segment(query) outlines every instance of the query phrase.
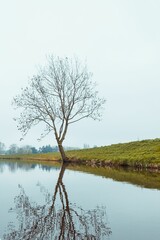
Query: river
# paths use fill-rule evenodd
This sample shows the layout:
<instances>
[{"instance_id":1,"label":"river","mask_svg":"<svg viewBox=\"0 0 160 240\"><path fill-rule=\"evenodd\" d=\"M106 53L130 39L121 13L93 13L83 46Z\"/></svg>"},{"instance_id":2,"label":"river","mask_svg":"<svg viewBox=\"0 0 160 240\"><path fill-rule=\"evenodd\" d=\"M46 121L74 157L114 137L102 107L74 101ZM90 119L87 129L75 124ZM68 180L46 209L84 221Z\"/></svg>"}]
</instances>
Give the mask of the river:
<instances>
[{"instance_id":1,"label":"river","mask_svg":"<svg viewBox=\"0 0 160 240\"><path fill-rule=\"evenodd\" d=\"M43 164L31 162L29 163L18 161L4 161L0 160L0 189L1 193L0 200L0 239L15 239L19 240L24 239L35 239L44 240L55 239L77 240L81 239L114 240L156 240L160 239L160 173L155 173L118 169L100 168L96 167L94 168L76 165L63 166L44 163Z\"/></svg>"}]
</instances>

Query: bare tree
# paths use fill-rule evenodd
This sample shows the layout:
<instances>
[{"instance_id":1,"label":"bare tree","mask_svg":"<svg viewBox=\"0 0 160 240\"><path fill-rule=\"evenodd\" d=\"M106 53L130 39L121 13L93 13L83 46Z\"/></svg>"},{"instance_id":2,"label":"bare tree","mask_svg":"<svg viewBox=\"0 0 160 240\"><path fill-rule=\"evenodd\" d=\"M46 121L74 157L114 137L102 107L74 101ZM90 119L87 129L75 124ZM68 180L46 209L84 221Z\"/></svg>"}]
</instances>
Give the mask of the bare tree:
<instances>
[{"instance_id":1,"label":"bare tree","mask_svg":"<svg viewBox=\"0 0 160 240\"><path fill-rule=\"evenodd\" d=\"M11 144L7 152L9 154L17 154L18 152L18 146L15 144Z\"/></svg>"},{"instance_id":2,"label":"bare tree","mask_svg":"<svg viewBox=\"0 0 160 240\"><path fill-rule=\"evenodd\" d=\"M11 209L11 211L16 212L19 225L18 229L14 228L13 224L8 225L8 233L4 234L3 239L6 240L12 240L10 239L19 240L41 239L46 240L50 239L69 240L99 240L108 239L109 235L111 234L111 230L107 223L106 215L106 211L105 207L101 207L99 206L92 210L83 210L82 208L70 203L67 191L63 182L63 177L66 166L63 163L59 176L54 192L53 196L51 197L44 187L40 185L41 189L45 197L45 205L39 205L35 203L32 203L22 187L20 185L20 193L15 199L15 208ZM60 201L61 204L57 205L56 202L57 197Z\"/></svg>"},{"instance_id":3,"label":"bare tree","mask_svg":"<svg viewBox=\"0 0 160 240\"><path fill-rule=\"evenodd\" d=\"M22 134L26 135L29 129L33 126L43 121L46 127L41 137L47 136L46 135L53 130L61 155L63 161L67 160L62 144L66 136L69 125L85 118L101 119L101 111L105 102L103 98L98 98L98 93L95 89L95 84L91 81L92 74L87 69L86 65L82 65L77 59L72 59L50 56L48 59L48 64L45 68L40 68L38 75L32 77L29 83L29 86L22 90L22 93L14 98L13 104L17 107L23 109L19 118L15 119L18 121L18 129L21 130Z\"/></svg>"},{"instance_id":4,"label":"bare tree","mask_svg":"<svg viewBox=\"0 0 160 240\"><path fill-rule=\"evenodd\" d=\"M5 152L5 144L1 142L0 143L0 154L4 154Z\"/></svg>"}]
</instances>

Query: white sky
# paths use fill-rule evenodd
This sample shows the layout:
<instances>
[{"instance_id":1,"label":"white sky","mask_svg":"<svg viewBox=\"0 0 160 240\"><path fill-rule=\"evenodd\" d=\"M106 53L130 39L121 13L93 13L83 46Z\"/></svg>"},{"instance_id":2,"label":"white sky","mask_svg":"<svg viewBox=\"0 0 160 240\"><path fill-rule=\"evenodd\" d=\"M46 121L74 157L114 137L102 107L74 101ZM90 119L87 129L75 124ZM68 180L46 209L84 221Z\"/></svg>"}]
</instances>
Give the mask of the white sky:
<instances>
[{"instance_id":1,"label":"white sky","mask_svg":"<svg viewBox=\"0 0 160 240\"><path fill-rule=\"evenodd\" d=\"M40 135L40 128L34 128L22 142L19 141L21 134L16 127L16 123L12 120L18 114L11 105L12 98L19 92L22 86L26 86L29 78L37 71L36 68L39 64L44 64L46 55L51 53L62 56L71 56L75 55L83 60L87 59L88 67L93 74L93 80L97 82L100 95L104 96L107 100L105 111L101 122L86 120L77 123L70 128L64 145L77 146L81 147L85 144L101 146L115 143L152 138L160 137L160 93L160 30L159 26L160 22L160 0L61 0L0 0L0 118L0 141L5 143L8 146L13 143L20 145L30 144L36 147L47 144L55 145L56 143L52 134L40 142L37 141Z\"/></svg>"}]
</instances>

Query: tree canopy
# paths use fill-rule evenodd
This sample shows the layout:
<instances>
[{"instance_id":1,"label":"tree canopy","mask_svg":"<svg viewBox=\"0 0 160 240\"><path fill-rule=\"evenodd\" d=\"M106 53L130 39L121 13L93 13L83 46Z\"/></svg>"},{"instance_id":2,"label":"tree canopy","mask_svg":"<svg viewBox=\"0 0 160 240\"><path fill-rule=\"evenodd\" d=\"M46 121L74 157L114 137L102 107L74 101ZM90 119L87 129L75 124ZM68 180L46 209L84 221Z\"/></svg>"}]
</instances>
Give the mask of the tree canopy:
<instances>
[{"instance_id":1,"label":"tree canopy","mask_svg":"<svg viewBox=\"0 0 160 240\"><path fill-rule=\"evenodd\" d=\"M74 59L55 57L53 55L48 58L47 66L41 67L37 75L34 75L26 88L22 89L22 93L14 98L13 104L17 107L23 109L19 118L15 119L18 121L18 128L25 136L32 126L36 125L42 122L45 124L45 128L41 135L43 137L52 131L53 131L63 160L67 160L62 144L66 136L67 131L70 124L77 122L85 118L91 118L95 120L101 120L101 111L105 102L105 99L98 97L98 93L95 88L96 86L92 79L92 74L88 70L86 64L81 64L79 60L75 58Z\"/></svg>"}]
</instances>

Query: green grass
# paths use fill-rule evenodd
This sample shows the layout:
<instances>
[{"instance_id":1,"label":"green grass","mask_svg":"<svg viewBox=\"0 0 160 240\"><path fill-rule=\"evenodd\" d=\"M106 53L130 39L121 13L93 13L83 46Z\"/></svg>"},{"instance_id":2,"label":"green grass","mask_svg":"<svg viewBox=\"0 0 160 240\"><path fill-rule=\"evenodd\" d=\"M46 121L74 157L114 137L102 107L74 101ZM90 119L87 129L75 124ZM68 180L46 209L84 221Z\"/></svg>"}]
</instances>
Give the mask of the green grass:
<instances>
[{"instance_id":1,"label":"green grass","mask_svg":"<svg viewBox=\"0 0 160 240\"><path fill-rule=\"evenodd\" d=\"M71 160L76 162L77 160L83 163L92 165L96 164L101 165L120 166L124 166L148 168L160 168L160 139L154 139L152 140L147 140L131 142L127 143L113 144L109 146L106 146L88 149L79 150L67 151L67 155ZM53 161L61 159L59 153L49 153L45 154L41 154L19 155L10 155L0 156L0 158L17 159L37 160L48 161Z\"/></svg>"},{"instance_id":2,"label":"green grass","mask_svg":"<svg viewBox=\"0 0 160 240\"><path fill-rule=\"evenodd\" d=\"M151 140L147 140L131 142L127 143L115 144L108 146L101 147L89 149L80 150L76 151L70 151L67 153L70 158L80 159L94 162L94 159L96 163L97 162L108 165L134 166L141 167L151 167L160 168L160 139L155 139Z\"/></svg>"},{"instance_id":3,"label":"green grass","mask_svg":"<svg viewBox=\"0 0 160 240\"><path fill-rule=\"evenodd\" d=\"M60 160L60 154L56 152L57 153L51 153L35 154L22 154L6 155L0 155L0 159L6 159L10 160L12 159L21 160L28 160L33 161L31 160L35 161L33 160L44 161L55 161Z\"/></svg>"}]
</instances>

